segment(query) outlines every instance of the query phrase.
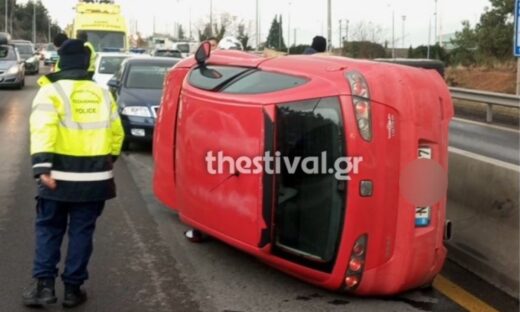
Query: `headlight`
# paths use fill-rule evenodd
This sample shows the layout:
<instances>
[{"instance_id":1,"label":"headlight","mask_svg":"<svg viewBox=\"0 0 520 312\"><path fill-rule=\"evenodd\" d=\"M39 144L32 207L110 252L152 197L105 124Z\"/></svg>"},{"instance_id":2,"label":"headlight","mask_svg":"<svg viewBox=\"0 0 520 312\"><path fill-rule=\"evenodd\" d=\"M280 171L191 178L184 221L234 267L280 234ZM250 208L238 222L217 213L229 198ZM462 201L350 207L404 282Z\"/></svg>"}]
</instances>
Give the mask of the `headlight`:
<instances>
[{"instance_id":1,"label":"headlight","mask_svg":"<svg viewBox=\"0 0 520 312\"><path fill-rule=\"evenodd\" d=\"M10 68L9 69L7 73L10 74L17 74L19 72L19 68L18 65L15 65Z\"/></svg>"},{"instance_id":2,"label":"headlight","mask_svg":"<svg viewBox=\"0 0 520 312\"><path fill-rule=\"evenodd\" d=\"M123 108L122 113L124 115L130 116L147 117L152 117L151 113L148 107L142 106L127 106Z\"/></svg>"}]
</instances>

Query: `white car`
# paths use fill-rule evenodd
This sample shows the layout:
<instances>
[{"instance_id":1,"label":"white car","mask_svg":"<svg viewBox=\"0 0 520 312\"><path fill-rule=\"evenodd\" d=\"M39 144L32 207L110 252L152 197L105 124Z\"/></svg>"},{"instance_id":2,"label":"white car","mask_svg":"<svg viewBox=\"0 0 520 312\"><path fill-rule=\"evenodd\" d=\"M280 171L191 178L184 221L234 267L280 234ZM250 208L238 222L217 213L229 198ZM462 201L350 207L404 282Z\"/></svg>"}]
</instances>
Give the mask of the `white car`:
<instances>
[{"instance_id":1,"label":"white car","mask_svg":"<svg viewBox=\"0 0 520 312\"><path fill-rule=\"evenodd\" d=\"M95 82L105 88L108 88L107 83L119 69L122 62L126 59L130 57L134 57L134 55L130 54L114 52L99 52L97 54L96 67L93 79Z\"/></svg>"}]
</instances>

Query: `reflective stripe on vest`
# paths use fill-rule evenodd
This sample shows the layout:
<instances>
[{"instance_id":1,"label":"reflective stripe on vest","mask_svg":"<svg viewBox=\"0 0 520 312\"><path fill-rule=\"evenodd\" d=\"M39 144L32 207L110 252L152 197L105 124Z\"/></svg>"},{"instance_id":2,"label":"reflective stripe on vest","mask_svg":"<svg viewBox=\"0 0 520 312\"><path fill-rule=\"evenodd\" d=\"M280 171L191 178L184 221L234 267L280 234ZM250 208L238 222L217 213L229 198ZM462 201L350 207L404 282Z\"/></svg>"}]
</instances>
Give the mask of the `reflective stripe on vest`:
<instances>
[{"instance_id":1,"label":"reflective stripe on vest","mask_svg":"<svg viewBox=\"0 0 520 312\"><path fill-rule=\"evenodd\" d=\"M52 163L48 162L50 163L41 163L33 165L32 168L50 168L52 167Z\"/></svg>"},{"instance_id":2,"label":"reflective stripe on vest","mask_svg":"<svg viewBox=\"0 0 520 312\"><path fill-rule=\"evenodd\" d=\"M109 117L106 121L92 122L77 122L73 120L72 113L72 105L66 93L61 85L55 82L53 85L64 106L65 115L64 119L60 121L61 125L66 128L77 130L89 130L104 129L111 128L111 121ZM110 115L111 115L111 105L110 96L106 90L103 90L105 104Z\"/></svg>"},{"instance_id":3,"label":"reflective stripe on vest","mask_svg":"<svg viewBox=\"0 0 520 312\"><path fill-rule=\"evenodd\" d=\"M113 170L101 172L84 173L70 172L51 170L51 177L56 180L62 181L79 182L88 182L103 181L108 180L113 178Z\"/></svg>"},{"instance_id":4,"label":"reflective stripe on vest","mask_svg":"<svg viewBox=\"0 0 520 312\"><path fill-rule=\"evenodd\" d=\"M49 103L39 103L32 108L32 112L38 111L47 112L56 112L56 109L53 104Z\"/></svg>"}]
</instances>

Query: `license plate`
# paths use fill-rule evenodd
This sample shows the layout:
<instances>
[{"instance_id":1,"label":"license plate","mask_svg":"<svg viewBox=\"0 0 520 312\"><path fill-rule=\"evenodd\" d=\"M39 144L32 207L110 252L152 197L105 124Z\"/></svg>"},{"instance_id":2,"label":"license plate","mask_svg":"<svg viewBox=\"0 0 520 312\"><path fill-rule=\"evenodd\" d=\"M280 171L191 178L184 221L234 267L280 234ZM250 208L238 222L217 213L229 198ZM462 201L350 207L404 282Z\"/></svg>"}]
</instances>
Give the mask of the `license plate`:
<instances>
[{"instance_id":1,"label":"license plate","mask_svg":"<svg viewBox=\"0 0 520 312\"><path fill-rule=\"evenodd\" d=\"M417 227L424 227L429 225L430 224L431 214L431 207L416 207L415 216L415 223Z\"/></svg>"},{"instance_id":2,"label":"license plate","mask_svg":"<svg viewBox=\"0 0 520 312\"><path fill-rule=\"evenodd\" d=\"M432 159L432 151L430 147L419 147L418 150L418 158L421 159Z\"/></svg>"}]
</instances>

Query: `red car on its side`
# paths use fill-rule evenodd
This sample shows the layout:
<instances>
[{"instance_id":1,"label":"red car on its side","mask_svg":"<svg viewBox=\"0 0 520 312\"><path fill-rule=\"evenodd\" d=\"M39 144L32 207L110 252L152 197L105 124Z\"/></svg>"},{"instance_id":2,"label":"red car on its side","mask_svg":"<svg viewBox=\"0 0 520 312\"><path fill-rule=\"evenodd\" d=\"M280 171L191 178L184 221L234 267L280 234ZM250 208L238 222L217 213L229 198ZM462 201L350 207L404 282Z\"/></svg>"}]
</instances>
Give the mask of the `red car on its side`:
<instances>
[{"instance_id":1,"label":"red car on its side","mask_svg":"<svg viewBox=\"0 0 520 312\"><path fill-rule=\"evenodd\" d=\"M397 65L327 56L293 56L265 58L237 51L206 51L207 63L191 58L179 62L167 75L154 138L154 192L160 200L178 213L184 223L257 257L278 269L320 287L363 295L389 295L431 283L442 267L446 256L444 241L446 196L430 207L416 207L401 195L399 180L402 169L421 155L434 160L447 170L448 125L453 113L451 98L443 79L434 71ZM291 159L328 154L319 164L343 157L363 157L358 173L339 180L332 170L309 175L301 169L245 174L231 170L232 164L223 164L228 170L221 173L210 172L207 160L208 152L221 153L234 158L263 156L266 152Z\"/></svg>"}]
</instances>

